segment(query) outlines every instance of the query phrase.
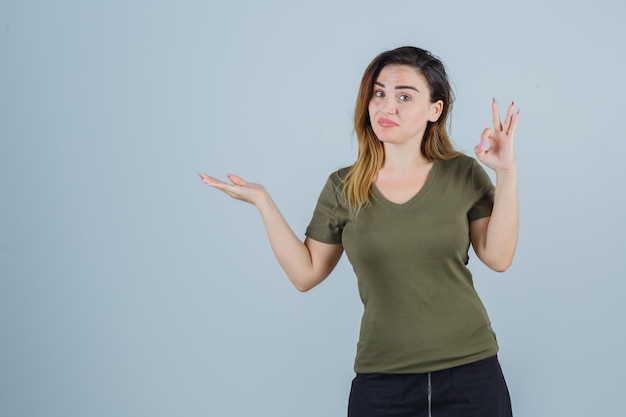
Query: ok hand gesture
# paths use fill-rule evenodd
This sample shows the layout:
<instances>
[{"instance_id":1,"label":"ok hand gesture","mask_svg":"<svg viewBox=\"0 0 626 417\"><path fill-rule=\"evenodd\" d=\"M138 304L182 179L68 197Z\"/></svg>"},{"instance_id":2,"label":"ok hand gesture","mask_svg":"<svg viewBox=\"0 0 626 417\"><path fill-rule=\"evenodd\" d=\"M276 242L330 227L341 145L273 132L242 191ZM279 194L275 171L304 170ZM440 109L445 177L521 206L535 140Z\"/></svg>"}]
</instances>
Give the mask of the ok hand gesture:
<instances>
[{"instance_id":1,"label":"ok hand gesture","mask_svg":"<svg viewBox=\"0 0 626 417\"><path fill-rule=\"evenodd\" d=\"M503 123L501 120L497 104L494 97L492 104L493 122L493 129L486 127L481 136L481 142L476 146L474 150L477 157L480 161L497 172L507 172L515 169L516 165L514 149L514 140L515 132L519 116L519 110L514 113L514 102L509 106Z\"/></svg>"}]
</instances>

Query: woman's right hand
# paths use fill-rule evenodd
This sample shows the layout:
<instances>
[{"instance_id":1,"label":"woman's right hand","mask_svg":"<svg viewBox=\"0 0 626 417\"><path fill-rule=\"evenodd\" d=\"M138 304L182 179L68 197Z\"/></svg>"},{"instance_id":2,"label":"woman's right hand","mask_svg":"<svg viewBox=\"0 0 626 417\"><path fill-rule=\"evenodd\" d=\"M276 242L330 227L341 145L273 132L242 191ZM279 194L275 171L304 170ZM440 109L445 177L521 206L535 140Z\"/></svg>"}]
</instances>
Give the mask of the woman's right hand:
<instances>
[{"instance_id":1,"label":"woman's right hand","mask_svg":"<svg viewBox=\"0 0 626 417\"><path fill-rule=\"evenodd\" d=\"M225 182L204 174L199 174L201 181L207 185L222 191L235 199L250 203L256 206L262 201L268 197L268 193L262 185L247 182L237 175L227 174L227 176L231 182L231 184Z\"/></svg>"},{"instance_id":2,"label":"woman's right hand","mask_svg":"<svg viewBox=\"0 0 626 417\"><path fill-rule=\"evenodd\" d=\"M205 184L222 191L233 198L253 204L257 207L263 220L272 249L279 263L294 286L300 291L307 291L322 282L333 270L340 258L343 251L342 244L329 244L316 241L308 238L303 242L296 236L263 186L247 182L237 175L227 175L231 183L224 182L204 174L200 174L200 178Z\"/></svg>"}]
</instances>

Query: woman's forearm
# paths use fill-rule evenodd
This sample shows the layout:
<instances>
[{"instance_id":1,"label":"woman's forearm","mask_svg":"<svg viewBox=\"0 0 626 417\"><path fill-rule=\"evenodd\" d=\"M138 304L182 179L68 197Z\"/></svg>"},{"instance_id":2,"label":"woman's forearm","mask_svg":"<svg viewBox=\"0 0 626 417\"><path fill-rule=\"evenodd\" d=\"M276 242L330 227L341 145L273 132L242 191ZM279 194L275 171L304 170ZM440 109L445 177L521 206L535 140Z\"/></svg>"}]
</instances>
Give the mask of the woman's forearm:
<instances>
[{"instance_id":1,"label":"woman's forearm","mask_svg":"<svg viewBox=\"0 0 626 417\"><path fill-rule=\"evenodd\" d=\"M256 205L261 215L274 255L289 279L299 291L306 291L314 287L327 277L336 264L341 254L337 244L333 249L330 245L317 252L322 256L316 257L312 256L311 251L292 230L272 198L268 194L260 201ZM320 261L315 262L316 258Z\"/></svg>"},{"instance_id":2,"label":"woman's forearm","mask_svg":"<svg viewBox=\"0 0 626 417\"><path fill-rule=\"evenodd\" d=\"M308 239L303 243L294 233L269 194L261 184L249 183L237 175L229 174L230 184L205 174L200 174L200 178L204 183L225 193L231 197L254 205L260 211L272 249L279 263L295 287L301 291L306 291L312 288L328 276L336 265L342 253L343 249L341 244L326 244Z\"/></svg>"},{"instance_id":3,"label":"woman's forearm","mask_svg":"<svg viewBox=\"0 0 626 417\"><path fill-rule=\"evenodd\" d=\"M507 171L496 173L496 183L494 204L490 220L489 220L485 244L485 253L487 258L487 263L494 269L500 271L506 270L512 263L517 244L519 229L518 173L516 168Z\"/></svg>"}]
</instances>

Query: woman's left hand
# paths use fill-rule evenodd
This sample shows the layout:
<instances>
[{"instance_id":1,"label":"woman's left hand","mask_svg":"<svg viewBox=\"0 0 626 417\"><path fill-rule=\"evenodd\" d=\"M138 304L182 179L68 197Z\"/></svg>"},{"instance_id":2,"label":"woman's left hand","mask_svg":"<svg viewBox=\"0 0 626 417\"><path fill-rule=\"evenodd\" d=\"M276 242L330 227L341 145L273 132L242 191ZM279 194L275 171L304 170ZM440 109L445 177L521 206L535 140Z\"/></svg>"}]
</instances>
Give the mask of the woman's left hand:
<instances>
[{"instance_id":1,"label":"woman's left hand","mask_svg":"<svg viewBox=\"0 0 626 417\"><path fill-rule=\"evenodd\" d=\"M479 160L486 165L497 172L507 172L515 169L516 165L514 147L514 140L515 132L519 115L519 110L514 113L514 102L509 107L503 122L501 121L497 104L494 98L492 103L493 123L493 129L486 127L481 136L481 142L474 149L476 155Z\"/></svg>"}]
</instances>

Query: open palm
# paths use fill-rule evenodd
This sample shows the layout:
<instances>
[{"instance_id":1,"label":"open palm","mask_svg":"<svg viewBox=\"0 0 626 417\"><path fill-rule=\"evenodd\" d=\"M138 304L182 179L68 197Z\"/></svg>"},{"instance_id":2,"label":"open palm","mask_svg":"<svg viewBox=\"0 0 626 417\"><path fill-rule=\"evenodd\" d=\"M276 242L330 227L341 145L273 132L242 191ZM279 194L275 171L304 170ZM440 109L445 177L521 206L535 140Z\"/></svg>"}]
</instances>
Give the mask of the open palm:
<instances>
[{"instance_id":1,"label":"open palm","mask_svg":"<svg viewBox=\"0 0 626 417\"><path fill-rule=\"evenodd\" d=\"M256 205L262 199L267 196L267 192L264 187L259 184L251 183L247 182L237 175L229 174L227 176L231 182L230 184L205 174L200 174L200 178L202 182L227 194L233 198Z\"/></svg>"}]
</instances>

